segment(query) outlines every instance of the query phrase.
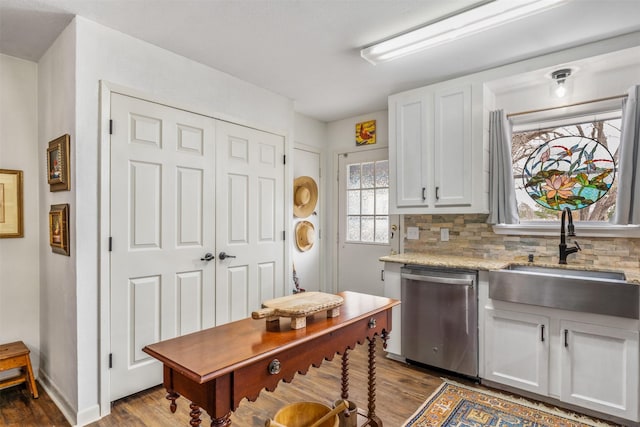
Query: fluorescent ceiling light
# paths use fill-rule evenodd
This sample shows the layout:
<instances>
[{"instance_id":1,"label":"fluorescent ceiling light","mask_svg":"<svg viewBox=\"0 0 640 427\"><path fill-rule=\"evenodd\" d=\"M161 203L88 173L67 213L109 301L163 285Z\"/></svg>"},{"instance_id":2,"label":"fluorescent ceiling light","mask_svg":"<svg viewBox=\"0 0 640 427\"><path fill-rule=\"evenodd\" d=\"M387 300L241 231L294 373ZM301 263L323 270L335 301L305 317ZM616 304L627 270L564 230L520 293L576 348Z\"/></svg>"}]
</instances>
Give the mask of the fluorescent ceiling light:
<instances>
[{"instance_id":1,"label":"fluorescent ceiling light","mask_svg":"<svg viewBox=\"0 0 640 427\"><path fill-rule=\"evenodd\" d=\"M444 19L375 44L362 49L361 56L372 64L382 63L395 59L466 36L543 11L566 1L567 0L494 0L488 3Z\"/></svg>"}]
</instances>

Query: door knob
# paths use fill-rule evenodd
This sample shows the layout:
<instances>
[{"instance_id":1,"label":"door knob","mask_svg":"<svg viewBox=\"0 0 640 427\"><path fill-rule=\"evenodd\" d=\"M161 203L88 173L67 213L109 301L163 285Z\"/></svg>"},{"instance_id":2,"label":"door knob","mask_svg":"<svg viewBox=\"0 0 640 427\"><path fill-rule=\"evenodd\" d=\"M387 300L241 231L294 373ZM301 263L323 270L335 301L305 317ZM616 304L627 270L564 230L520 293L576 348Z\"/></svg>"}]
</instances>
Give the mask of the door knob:
<instances>
[{"instance_id":1,"label":"door knob","mask_svg":"<svg viewBox=\"0 0 640 427\"><path fill-rule=\"evenodd\" d=\"M219 255L219 259L222 260L226 259L227 258L236 258L236 256L230 255L224 252L220 252Z\"/></svg>"},{"instance_id":2,"label":"door knob","mask_svg":"<svg viewBox=\"0 0 640 427\"><path fill-rule=\"evenodd\" d=\"M203 261L210 261L214 259L215 258L213 254L211 253L207 253L200 259Z\"/></svg>"}]
</instances>

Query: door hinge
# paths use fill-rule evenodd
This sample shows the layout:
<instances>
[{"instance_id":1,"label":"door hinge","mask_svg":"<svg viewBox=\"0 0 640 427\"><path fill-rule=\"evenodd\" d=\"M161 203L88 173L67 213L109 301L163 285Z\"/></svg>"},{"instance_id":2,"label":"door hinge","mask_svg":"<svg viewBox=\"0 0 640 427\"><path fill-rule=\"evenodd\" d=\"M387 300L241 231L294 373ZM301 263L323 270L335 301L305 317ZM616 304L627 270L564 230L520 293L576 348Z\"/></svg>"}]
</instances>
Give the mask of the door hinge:
<instances>
[{"instance_id":1,"label":"door hinge","mask_svg":"<svg viewBox=\"0 0 640 427\"><path fill-rule=\"evenodd\" d=\"M110 235L109 240L108 247L108 251L111 252L112 250L112 238Z\"/></svg>"},{"instance_id":2,"label":"door hinge","mask_svg":"<svg viewBox=\"0 0 640 427\"><path fill-rule=\"evenodd\" d=\"M287 165L286 164L286 155L283 155L283 164Z\"/></svg>"},{"instance_id":3,"label":"door hinge","mask_svg":"<svg viewBox=\"0 0 640 427\"><path fill-rule=\"evenodd\" d=\"M113 133L113 121L111 118L109 121L109 134L112 135Z\"/></svg>"},{"instance_id":4,"label":"door hinge","mask_svg":"<svg viewBox=\"0 0 640 427\"><path fill-rule=\"evenodd\" d=\"M109 355L109 366L108 366L110 370L113 366L113 356L111 352Z\"/></svg>"}]
</instances>

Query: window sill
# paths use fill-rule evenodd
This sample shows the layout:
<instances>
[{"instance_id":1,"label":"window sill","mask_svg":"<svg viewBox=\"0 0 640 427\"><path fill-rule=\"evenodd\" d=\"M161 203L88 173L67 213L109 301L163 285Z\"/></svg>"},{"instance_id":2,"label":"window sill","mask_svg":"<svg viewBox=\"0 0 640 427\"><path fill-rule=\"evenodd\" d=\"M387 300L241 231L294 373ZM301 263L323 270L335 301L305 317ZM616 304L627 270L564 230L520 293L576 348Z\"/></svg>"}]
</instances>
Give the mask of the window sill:
<instances>
[{"instance_id":1,"label":"window sill","mask_svg":"<svg viewBox=\"0 0 640 427\"><path fill-rule=\"evenodd\" d=\"M602 237L625 238L640 238L640 225L613 225L589 222L575 222L575 233L577 237ZM492 226L495 234L504 235L525 235L548 236L558 236L560 231L560 222L539 222L531 221L518 224L500 224Z\"/></svg>"}]
</instances>

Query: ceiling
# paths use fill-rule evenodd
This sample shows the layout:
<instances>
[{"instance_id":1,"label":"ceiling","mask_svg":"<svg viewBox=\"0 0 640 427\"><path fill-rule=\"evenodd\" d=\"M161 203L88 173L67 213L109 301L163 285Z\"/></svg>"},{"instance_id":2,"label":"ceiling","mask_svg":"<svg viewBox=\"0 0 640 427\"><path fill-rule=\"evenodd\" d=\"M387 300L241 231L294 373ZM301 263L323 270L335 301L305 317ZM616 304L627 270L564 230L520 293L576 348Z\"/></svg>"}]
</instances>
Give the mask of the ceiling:
<instances>
[{"instance_id":1,"label":"ceiling","mask_svg":"<svg viewBox=\"0 0 640 427\"><path fill-rule=\"evenodd\" d=\"M390 94L582 44L640 30L640 0L568 0L553 9L395 61L374 66L359 57L359 48L479 3L473 0L1 0L0 5L0 53L37 61L74 16L78 15L176 53L292 99L297 112L327 122L385 109Z\"/></svg>"}]
</instances>

